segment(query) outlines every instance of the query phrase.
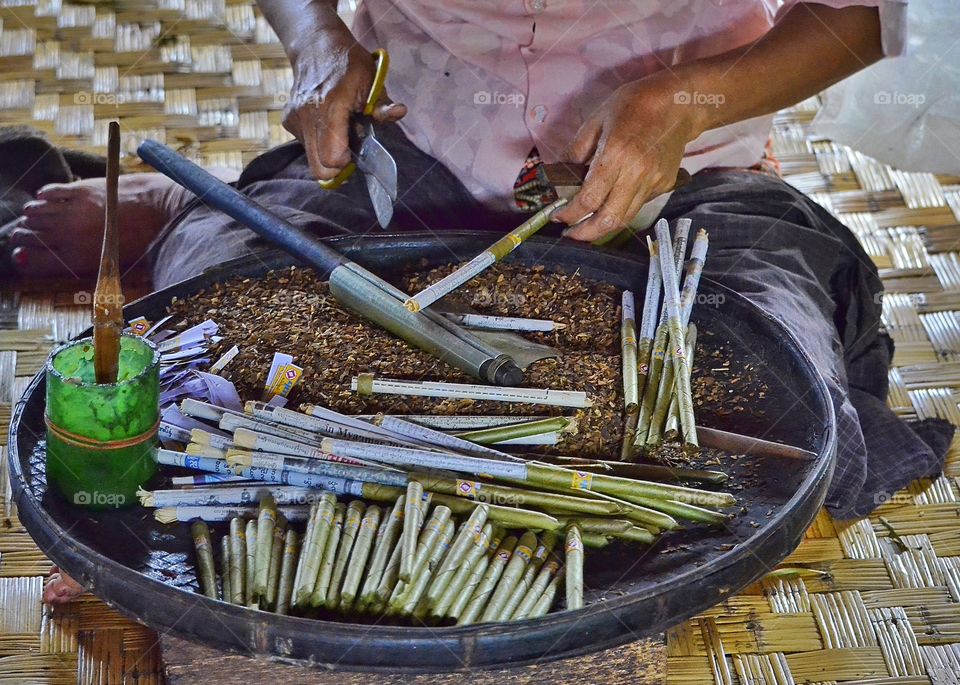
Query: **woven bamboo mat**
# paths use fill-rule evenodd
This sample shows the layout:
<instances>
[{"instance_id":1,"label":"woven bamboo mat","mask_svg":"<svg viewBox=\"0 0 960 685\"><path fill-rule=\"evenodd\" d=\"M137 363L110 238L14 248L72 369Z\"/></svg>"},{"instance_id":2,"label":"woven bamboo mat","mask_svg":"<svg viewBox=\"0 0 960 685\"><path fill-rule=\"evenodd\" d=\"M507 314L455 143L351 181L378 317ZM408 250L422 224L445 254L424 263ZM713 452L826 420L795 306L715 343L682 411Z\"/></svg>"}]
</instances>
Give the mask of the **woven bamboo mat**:
<instances>
[{"instance_id":1,"label":"woven bamboo mat","mask_svg":"<svg viewBox=\"0 0 960 685\"><path fill-rule=\"evenodd\" d=\"M841 525L822 513L797 551L767 578L707 613L673 629L668 636L669 681L676 684L765 685L797 683L843 683L847 685L957 685L960 668L960 442L956 442L943 477L896 492L871 518ZM108 119L120 119L129 162L139 140L148 136L176 146L201 164L240 167L260 152L289 138L280 125L280 113L292 78L283 51L250 0L141 0L67 4L57 0L2 0L0 12L0 124L30 123L48 132L56 144L103 153ZM810 137L808 125L820 103L812 99L778 116L773 141L786 178L852 227L880 269L885 283L884 322L897 343L889 403L902 417L942 417L960 424L960 179L897 171L844 146ZM0 448L0 683L154 683L162 681L155 635L88 596L55 610L41 604L42 579L51 567L16 519L6 479L5 430ZM68 339L88 325L87 307L75 305L75 295L90 285L67 282L32 292L0 292L0 425L7 426L11 406L56 341Z\"/></svg>"}]
</instances>

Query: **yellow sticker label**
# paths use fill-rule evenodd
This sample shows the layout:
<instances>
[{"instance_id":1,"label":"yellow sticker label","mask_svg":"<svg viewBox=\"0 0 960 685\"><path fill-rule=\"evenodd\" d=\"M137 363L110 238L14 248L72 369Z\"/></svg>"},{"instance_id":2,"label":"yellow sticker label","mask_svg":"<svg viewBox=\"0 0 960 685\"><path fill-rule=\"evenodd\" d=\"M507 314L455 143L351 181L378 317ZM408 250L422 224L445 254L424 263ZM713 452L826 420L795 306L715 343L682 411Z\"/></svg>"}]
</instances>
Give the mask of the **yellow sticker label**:
<instances>
[{"instance_id":1,"label":"yellow sticker label","mask_svg":"<svg viewBox=\"0 0 960 685\"><path fill-rule=\"evenodd\" d=\"M567 541L565 548L567 552L575 551L579 551L583 550L583 545L581 540L574 538L572 538Z\"/></svg>"},{"instance_id":2,"label":"yellow sticker label","mask_svg":"<svg viewBox=\"0 0 960 685\"><path fill-rule=\"evenodd\" d=\"M129 322L130 331L133 335L142 336L150 329L151 325L147 319L143 317L139 317Z\"/></svg>"},{"instance_id":3,"label":"yellow sticker label","mask_svg":"<svg viewBox=\"0 0 960 685\"><path fill-rule=\"evenodd\" d=\"M571 486L573 489L590 490L592 483L592 474L588 472L574 471L573 473Z\"/></svg>"},{"instance_id":4,"label":"yellow sticker label","mask_svg":"<svg viewBox=\"0 0 960 685\"><path fill-rule=\"evenodd\" d=\"M292 364L286 364L278 367L272 382L267 389L270 394L286 397L300 378L303 372L302 368Z\"/></svg>"},{"instance_id":5,"label":"yellow sticker label","mask_svg":"<svg viewBox=\"0 0 960 685\"><path fill-rule=\"evenodd\" d=\"M463 497L474 499L478 496L482 486L482 484L478 482L459 480L456 481L456 494Z\"/></svg>"},{"instance_id":6,"label":"yellow sticker label","mask_svg":"<svg viewBox=\"0 0 960 685\"><path fill-rule=\"evenodd\" d=\"M532 554L531 548L524 546L517 546L514 552L514 554L522 558L525 562L529 562Z\"/></svg>"}]
</instances>

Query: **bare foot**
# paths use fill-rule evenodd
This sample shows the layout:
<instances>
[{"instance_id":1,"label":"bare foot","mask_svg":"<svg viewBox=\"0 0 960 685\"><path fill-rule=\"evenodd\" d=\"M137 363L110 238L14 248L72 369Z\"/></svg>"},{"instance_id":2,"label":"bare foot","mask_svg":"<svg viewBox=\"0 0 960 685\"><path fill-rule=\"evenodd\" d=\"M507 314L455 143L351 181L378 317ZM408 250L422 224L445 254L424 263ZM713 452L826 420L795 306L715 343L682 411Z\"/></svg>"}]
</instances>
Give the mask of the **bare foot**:
<instances>
[{"instance_id":1,"label":"bare foot","mask_svg":"<svg viewBox=\"0 0 960 685\"><path fill-rule=\"evenodd\" d=\"M68 602L84 593L85 589L68 575L62 572L58 567L54 566L51 570L45 585L43 596L44 603L51 604L62 604Z\"/></svg>"},{"instance_id":2,"label":"bare foot","mask_svg":"<svg viewBox=\"0 0 960 685\"><path fill-rule=\"evenodd\" d=\"M24 206L18 229L10 238L13 267L23 275L35 277L88 275L96 271L100 259L106 197L105 178L83 180L65 184L49 184L38 191L35 198ZM137 173L120 175L118 191L118 220L120 231L121 264L130 265L138 260L166 223L194 196L159 173ZM218 177L233 180L238 176L234 171L217 170Z\"/></svg>"}]
</instances>

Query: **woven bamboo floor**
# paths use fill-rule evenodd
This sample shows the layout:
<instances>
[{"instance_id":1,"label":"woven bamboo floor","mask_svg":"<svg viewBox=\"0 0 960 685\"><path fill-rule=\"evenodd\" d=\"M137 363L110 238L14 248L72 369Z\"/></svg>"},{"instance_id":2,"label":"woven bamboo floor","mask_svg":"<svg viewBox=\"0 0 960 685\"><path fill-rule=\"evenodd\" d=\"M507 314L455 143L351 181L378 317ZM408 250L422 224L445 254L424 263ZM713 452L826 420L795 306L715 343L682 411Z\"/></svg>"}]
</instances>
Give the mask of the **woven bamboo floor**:
<instances>
[{"instance_id":1,"label":"woven bamboo floor","mask_svg":"<svg viewBox=\"0 0 960 685\"><path fill-rule=\"evenodd\" d=\"M841 525L822 512L797 551L761 583L668 633L669 682L675 685L829 683L889 685L957 685L960 672L960 444L956 442L941 479L916 483L890 498L871 518ZM56 144L103 153L108 119L120 119L128 156L145 136L165 141L202 164L240 167L260 152L289 138L280 125L280 113L292 78L280 45L250 0L142 0L68 4L59 0L2 0L0 12L0 124L29 123L47 131ZM820 103L813 99L777 116L774 147L786 178L853 228L881 271L888 293L884 300L885 324L897 343L889 403L903 417L941 417L960 424L960 179L897 171L846 147L810 137L808 125ZM6 479L5 430L0 448L0 683L156 683L162 681L156 635L88 596L55 610L41 604L43 578L51 567L17 520ZM6 426L12 406L53 345L88 326L87 308L73 304L76 293L90 284L67 283L0 293L0 425Z\"/></svg>"}]
</instances>

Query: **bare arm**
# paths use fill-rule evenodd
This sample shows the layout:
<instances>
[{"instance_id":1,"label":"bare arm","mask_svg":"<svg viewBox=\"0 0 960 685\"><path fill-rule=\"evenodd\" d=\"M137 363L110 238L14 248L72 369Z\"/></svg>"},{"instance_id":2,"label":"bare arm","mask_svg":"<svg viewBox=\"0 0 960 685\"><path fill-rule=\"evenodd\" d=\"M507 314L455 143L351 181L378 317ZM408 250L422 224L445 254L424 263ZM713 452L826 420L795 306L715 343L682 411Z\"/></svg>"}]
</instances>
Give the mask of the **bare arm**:
<instances>
[{"instance_id":1,"label":"bare arm","mask_svg":"<svg viewBox=\"0 0 960 685\"><path fill-rule=\"evenodd\" d=\"M880 22L877 9L861 6L836 9L813 3L799 4L755 43L709 58L666 69L619 88L581 128L568 148L568 160L592 165L583 186L574 200L555 214L555 219L571 225L594 211L592 218L568 231L568 237L591 241L622 228L647 200L671 188L687 144L703 132L776 111L811 96L830 85L882 58Z\"/></svg>"},{"instance_id":2,"label":"bare arm","mask_svg":"<svg viewBox=\"0 0 960 685\"><path fill-rule=\"evenodd\" d=\"M350 160L348 145L348 126L351 113L361 111L371 88L375 67L373 58L356 40L336 12L336 0L257 0L257 4L280 39L294 72L294 85L284 112L284 126L302 142L313 174L319 179L332 179ZM383 96L372 116L379 121L397 121L407 112L403 105L392 102Z\"/></svg>"}]
</instances>

